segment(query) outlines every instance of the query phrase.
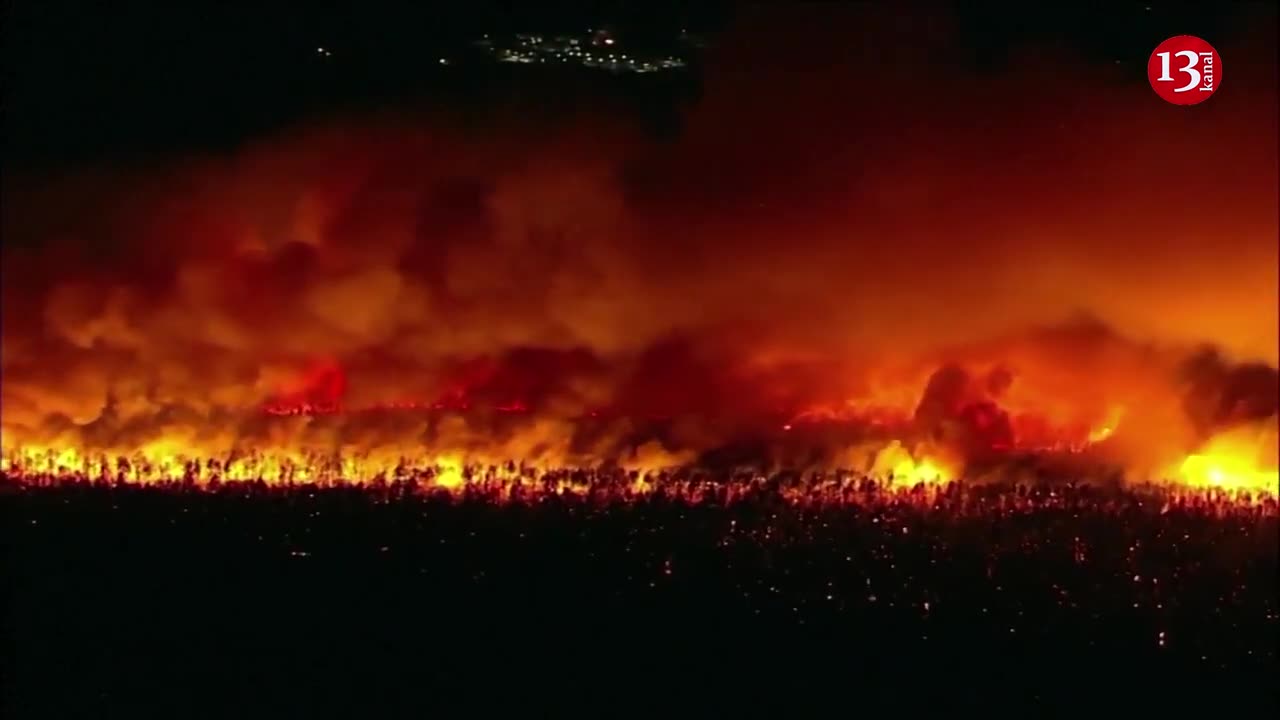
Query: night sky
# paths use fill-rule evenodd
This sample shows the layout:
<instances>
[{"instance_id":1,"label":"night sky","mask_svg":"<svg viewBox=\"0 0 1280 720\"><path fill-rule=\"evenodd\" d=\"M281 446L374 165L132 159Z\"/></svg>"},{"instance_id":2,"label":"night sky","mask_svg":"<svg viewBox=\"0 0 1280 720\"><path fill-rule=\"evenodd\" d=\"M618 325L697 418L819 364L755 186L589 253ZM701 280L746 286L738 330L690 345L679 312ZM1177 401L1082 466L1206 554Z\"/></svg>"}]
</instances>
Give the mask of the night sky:
<instances>
[{"instance_id":1,"label":"night sky","mask_svg":"<svg viewBox=\"0 0 1280 720\"><path fill-rule=\"evenodd\" d=\"M305 10L290 2L249 3L128 1L118 3L17 0L6 4L5 158L10 166L43 166L138 158L138 153L201 148L226 150L256 135L315 117L356 110L416 107L484 109L519 96L525 104L545 102L520 95L517 82L472 68L438 68L437 57L455 54L484 32L563 31L603 25L623 32L633 44L659 40L685 28L714 39L734 31L735 22L769 5L717 2L612 2L308 3ZM1222 43L1267 15L1267 3L1183 4L1141 1L1109 3L934 4L899 13L906 24L947 24L957 41L951 60L959 66L994 73L1006 72L1022 52L1068 51L1084 63L1121 64L1118 80L1142 87L1145 58L1160 39L1192 31ZM650 128L672 134L668 106L696 98L696 77L677 80L678 90L631 92L631 111L660 117ZM756 47L762 55L805 41L805 10L792 12L775 3L769 12L777 41ZM851 52L859 43L858 21L832 9L832 29L819 43L847 35ZM548 96L565 92L555 79L543 79ZM909 53L913 40L909 30L894 43ZM617 93L617 88L591 87L590 95ZM335 53L325 61L316 56L316 46Z\"/></svg>"}]
</instances>

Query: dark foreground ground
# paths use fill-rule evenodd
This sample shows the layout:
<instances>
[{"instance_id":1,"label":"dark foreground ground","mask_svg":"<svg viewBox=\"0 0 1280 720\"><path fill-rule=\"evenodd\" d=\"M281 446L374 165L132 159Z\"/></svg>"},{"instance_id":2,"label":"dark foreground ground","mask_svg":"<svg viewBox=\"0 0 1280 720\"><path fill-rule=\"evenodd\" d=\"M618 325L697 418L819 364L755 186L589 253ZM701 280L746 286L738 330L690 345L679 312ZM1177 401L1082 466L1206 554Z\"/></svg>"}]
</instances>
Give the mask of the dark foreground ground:
<instances>
[{"instance_id":1,"label":"dark foreground ground","mask_svg":"<svg viewBox=\"0 0 1280 720\"><path fill-rule=\"evenodd\" d=\"M855 716L871 712L971 712L1029 717L1139 710L1147 717L1275 711L1278 631L1276 510L1225 504L1170 509L1148 499L1076 491L1022 498L1010 493L898 503L872 498L803 508L766 495L730 504L654 499L588 503L555 497L522 504L349 490L187 492L115 488L6 488L1 498L6 539L5 717L427 717L437 709L483 717L492 709L527 716L701 715Z\"/></svg>"}]
</instances>

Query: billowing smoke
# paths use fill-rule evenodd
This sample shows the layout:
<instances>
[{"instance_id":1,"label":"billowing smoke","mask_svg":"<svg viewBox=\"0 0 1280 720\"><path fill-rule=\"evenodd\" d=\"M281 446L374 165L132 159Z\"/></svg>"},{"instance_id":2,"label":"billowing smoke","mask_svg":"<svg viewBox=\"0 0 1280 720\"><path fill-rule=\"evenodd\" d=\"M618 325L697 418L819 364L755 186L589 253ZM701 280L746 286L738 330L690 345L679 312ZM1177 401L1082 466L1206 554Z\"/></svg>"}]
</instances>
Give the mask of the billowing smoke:
<instances>
[{"instance_id":1,"label":"billowing smoke","mask_svg":"<svg viewBox=\"0 0 1280 720\"><path fill-rule=\"evenodd\" d=\"M1277 114L1273 54L1255 52L1275 45L1274 24L1222 41L1226 83L1211 101L1191 109L1166 106L1124 69L1038 56L999 72L960 71L946 25L889 21L872 11L826 8L782 41L769 15L745 16L708 58L703 98L686 109L677 139L653 139L616 114L580 112L551 123L506 110L477 127L436 115L314 121L223 156L194 156L141 167L8 179L4 208L2 403L5 446L229 450L283 446L332 451L452 452L483 458L640 462L834 462L892 442L960 458L1096 446L1100 455L1140 473L1156 472L1226 430L1274 425L1277 395ZM865 38L836 37L823 13L853 12Z\"/></svg>"}]
</instances>

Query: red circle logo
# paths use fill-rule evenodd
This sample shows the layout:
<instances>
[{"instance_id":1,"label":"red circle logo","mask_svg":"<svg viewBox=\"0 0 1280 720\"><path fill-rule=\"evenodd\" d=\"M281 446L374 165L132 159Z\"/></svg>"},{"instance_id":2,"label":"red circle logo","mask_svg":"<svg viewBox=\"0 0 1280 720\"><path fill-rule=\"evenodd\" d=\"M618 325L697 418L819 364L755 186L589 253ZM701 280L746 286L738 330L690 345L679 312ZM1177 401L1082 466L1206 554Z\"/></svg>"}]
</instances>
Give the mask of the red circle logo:
<instances>
[{"instance_id":1,"label":"red circle logo","mask_svg":"<svg viewBox=\"0 0 1280 720\"><path fill-rule=\"evenodd\" d=\"M1148 75L1151 86L1160 97L1168 102L1179 105L1193 105L1203 102L1216 92L1222 81L1222 65L1220 56L1212 46L1201 38L1189 35L1180 35L1165 40L1156 47L1149 59L1148 66Z\"/></svg>"}]
</instances>

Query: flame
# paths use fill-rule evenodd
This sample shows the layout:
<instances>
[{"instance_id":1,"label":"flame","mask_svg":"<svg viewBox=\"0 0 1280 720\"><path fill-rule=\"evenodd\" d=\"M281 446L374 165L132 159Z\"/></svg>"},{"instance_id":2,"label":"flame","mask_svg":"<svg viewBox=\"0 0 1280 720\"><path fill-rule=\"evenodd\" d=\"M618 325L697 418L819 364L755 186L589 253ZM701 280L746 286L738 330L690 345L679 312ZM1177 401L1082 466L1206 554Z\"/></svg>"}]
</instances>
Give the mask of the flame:
<instances>
[{"instance_id":1,"label":"flame","mask_svg":"<svg viewBox=\"0 0 1280 720\"><path fill-rule=\"evenodd\" d=\"M1260 491L1272 494L1280 493L1280 473L1277 469L1277 458L1275 452L1276 427L1272 426L1258 428L1246 426L1216 435L1197 452L1186 457L1171 475L1194 487L1218 488L1236 491Z\"/></svg>"},{"instance_id":2,"label":"flame","mask_svg":"<svg viewBox=\"0 0 1280 720\"><path fill-rule=\"evenodd\" d=\"M452 456L439 459L435 463L437 470L435 481L437 486L450 490L456 490L464 485L463 467L462 462L457 458Z\"/></svg>"},{"instance_id":3,"label":"flame","mask_svg":"<svg viewBox=\"0 0 1280 720\"><path fill-rule=\"evenodd\" d=\"M880 451L876 456L872 469L872 473L892 478L895 483L908 485L941 483L947 480L956 479L959 475L947 467L946 463L923 454L917 458L904 448L900 442L894 441Z\"/></svg>"},{"instance_id":4,"label":"flame","mask_svg":"<svg viewBox=\"0 0 1280 720\"><path fill-rule=\"evenodd\" d=\"M1090 431L1087 439L1088 443L1092 444L1101 442L1112 436L1119 425L1123 417L1125 412L1123 407L1114 407L1109 410L1104 422Z\"/></svg>"},{"instance_id":5,"label":"flame","mask_svg":"<svg viewBox=\"0 0 1280 720\"><path fill-rule=\"evenodd\" d=\"M1019 88L1028 77L953 72L929 92L894 95L871 109L828 92L859 67L810 62L814 30L839 35L840 22L809 22L790 39L765 16L743 19L708 64L704 97L682 109L679 138L655 143L625 118L589 112L533 133L519 112L457 125L441 116L337 117L243 142L227 159L175 156L151 166L8 176L20 200L4 204L0 354L0 439L5 473L104 477L321 483L424 471L434 487L468 487L474 468L513 461L536 468L693 466L744 444L754 466L827 463L856 445L850 469L906 482L937 482L1011 455L1105 452L1129 473L1166 469L1189 485L1267 485L1275 462L1245 448L1197 447L1213 430L1276 413L1277 303L1277 269L1274 104L1268 93L1228 93L1236 107L1189 124L1144 93L1101 93L1078 123L1064 124L1053 94L1023 92L1017 109L975 124L970 99ZM860 80L885 90L939 76L926 64L881 68ZM830 153L831 137L810 127L815 113L866 148ZM1167 183L1180 161L1168 148L1201 146L1200 171ZM897 17L865 17L866 38L893 40ZM938 114L936 138L909 132L922 112ZM1079 147L1076 125L1145 131L1105 133ZM758 38L797 44L758 63ZM1204 342L1224 353L1187 370L1185 361ZM1273 87L1274 63L1256 63L1258 87ZM1062 65L1073 82L1088 82L1089 67ZM1075 148L1069 163L1051 162L1063 147ZM1204 282L1206 266L1231 282Z\"/></svg>"},{"instance_id":6,"label":"flame","mask_svg":"<svg viewBox=\"0 0 1280 720\"><path fill-rule=\"evenodd\" d=\"M1280 474L1275 470L1260 470L1248 460L1237 456L1218 454L1194 454L1187 457L1179 469L1180 476L1188 483L1195 486L1220 488L1230 490L1264 490L1275 493L1280 485Z\"/></svg>"},{"instance_id":7,"label":"flame","mask_svg":"<svg viewBox=\"0 0 1280 720\"><path fill-rule=\"evenodd\" d=\"M1114 427L1107 425L1095 429L1090 432L1088 438L1088 442L1093 443L1101 442L1111 436L1114 432Z\"/></svg>"},{"instance_id":8,"label":"flame","mask_svg":"<svg viewBox=\"0 0 1280 720\"><path fill-rule=\"evenodd\" d=\"M226 482L250 482L282 487L347 485L366 486L395 481L409 481L416 487L455 494L478 492L513 501L549 494L586 496L602 491L606 497L630 499L661 491L696 497L701 488L718 487L732 499L751 492L770 476L762 471L750 470L692 480L695 467L564 467L526 463L485 464L456 454L408 458L385 455L336 457L298 452L252 453L220 460L159 453L149 457L140 452L117 457L68 449L26 447L0 455L0 470L6 480L36 486L68 481L122 483L165 487L179 483L202 489ZM1202 452L1188 456L1170 475L1180 482L1156 486L1168 501L1200 498L1215 502L1257 505L1280 496L1277 469L1268 469L1248 452L1257 446L1255 434L1238 432L1215 438ZM961 465L922 449L911 451L896 440L876 451L869 470L843 469L805 473L803 483L781 491L788 500L845 503L846 493L864 478L882 481L878 492L909 495L922 485L930 498L956 480L964 481Z\"/></svg>"},{"instance_id":9,"label":"flame","mask_svg":"<svg viewBox=\"0 0 1280 720\"><path fill-rule=\"evenodd\" d=\"M933 483L943 481L947 476L946 471L937 466L932 460L924 459L917 463L907 459L897 464L893 470L893 477L901 478L911 483Z\"/></svg>"}]
</instances>

